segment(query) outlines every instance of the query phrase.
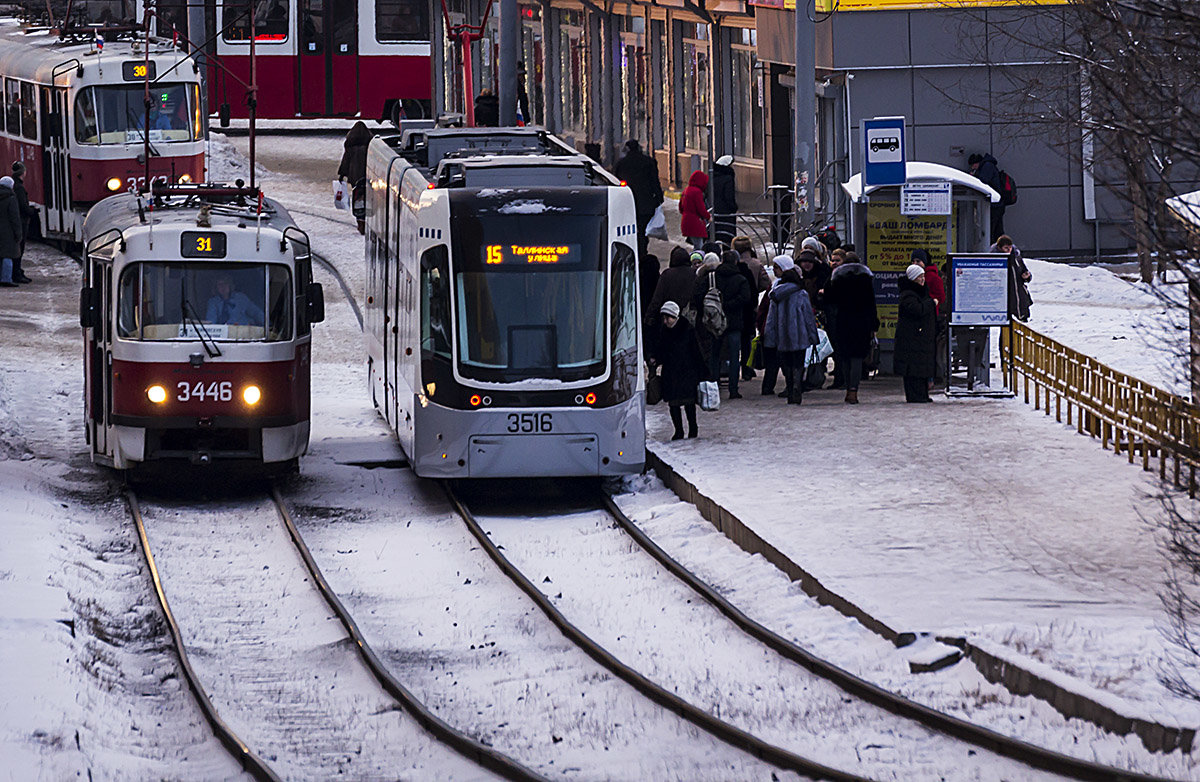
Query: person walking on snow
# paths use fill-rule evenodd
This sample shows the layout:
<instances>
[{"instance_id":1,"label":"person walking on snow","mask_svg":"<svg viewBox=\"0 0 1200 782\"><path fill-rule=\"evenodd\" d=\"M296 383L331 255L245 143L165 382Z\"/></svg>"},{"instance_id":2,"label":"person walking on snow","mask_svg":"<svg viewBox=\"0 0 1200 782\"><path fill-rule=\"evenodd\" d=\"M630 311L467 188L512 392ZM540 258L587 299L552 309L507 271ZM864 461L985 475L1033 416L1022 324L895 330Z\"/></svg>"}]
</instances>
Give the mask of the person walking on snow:
<instances>
[{"instance_id":1,"label":"person walking on snow","mask_svg":"<svg viewBox=\"0 0 1200 782\"><path fill-rule=\"evenodd\" d=\"M720 294L726 325L724 333L719 335L714 334L711 349L709 369L709 379L719 380L720 362L723 346L729 359L728 390L730 400L741 398L738 388L740 357L741 333L744 311L754 300L747 277L737 268L738 254L728 249L720 257L720 263L713 272L697 274L695 290L692 297L692 304L698 314L703 312L704 298L710 288L710 283L714 282Z\"/></svg>"},{"instance_id":2,"label":"person walking on snow","mask_svg":"<svg viewBox=\"0 0 1200 782\"><path fill-rule=\"evenodd\" d=\"M733 160L732 155L723 155L714 162L712 180L713 188L713 224L714 238L728 248L737 230L737 216L738 206L736 200L735 173L732 166Z\"/></svg>"},{"instance_id":3,"label":"person walking on snow","mask_svg":"<svg viewBox=\"0 0 1200 782\"><path fill-rule=\"evenodd\" d=\"M833 271L826 298L836 310L832 328L836 335L832 340L835 347L835 363L843 369L846 392L844 401L848 404L858 404L858 391L862 375L864 361L871 351L872 340L879 327L874 286L873 275L869 268L860 262L846 262L841 264Z\"/></svg>"},{"instance_id":4,"label":"person walking on snow","mask_svg":"<svg viewBox=\"0 0 1200 782\"><path fill-rule=\"evenodd\" d=\"M780 366L784 374L787 403L798 404L802 403L803 382L805 367L804 357L808 349L818 341L817 326L808 294L804 289L800 275L795 267L785 269L778 262L776 268L780 281L768 294L771 301L767 313L764 344L777 352Z\"/></svg>"},{"instance_id":5,"label":"person walking on snow","mask_svg":"<svg viewBox=\"0 0 1200 782\"><path fill-rule=\"evenodd\" d=\"M647 225L664 199L656 161L651 157L643 152L637 139L629 139L625 144L626 153L617 164L614 170L615 175L628 186L634 198L640 257L647 253L648 241L646 234Z\"/></svg>"},{"instance_id":6,"label":"person walking on snow","mask_svg":"<svg viewBox=\"0 0 1200 782\"><path fill-rule=\"evenodd\" d=\"M26 167L22 161L15 161L12 165L13 191L16 196L21 219L21 240L18 255L14 258L13 281L19 283L30 283L31 279L25 274L23 267L23 257L27 239L29 235L29 227L37 216L37 211L31 207L23 179Z\"/></svg>"},{"instance_id":7,"label":"person walking on snow","mask_svg":"<svg viewBox=\"0 0 1200 782\"><path fill-rule=\"evenodd\" d=\"M696 405L697 389L705 371L704 363L692 324L680 316L680 307L673 301L667 301L660 308L661 327L656 332L650 363L662 367L661 386L662 398L667 401L674 429L672 440L683 439L683 413L687 416L689 438L697 437Z\"/></svg>"},{"instance_id":8,"label":"person walking on snow","mask_svg":"<svg viewBox=\"0 0 1200 782\"><path fill-rule=\"evenodd\" d=\"M688 185L683 191L680 202L681 230L694 249L700 249L708 239L708 222L712 219L704 201L709 178L703 171L696 170L691 174Z\"/></svg>"},{"instance_id":9,"label":"person walking on snow","mask_svg":"<svg viewBox=\"0 0 1200 782\"><path fill-rule=\"evenodd\" d=\"M374 136L362 120L355 122L345 139L343 155L339 165L338 173L339 179L348 183L352 189L352 201L353 213L356 218L359 232L365 234L365 206L367 147ZM362 210L357 204L363 204Z\"/></svg>"},{"instance_id":10,"label":"person walking on snow","mask_svg":"<svg viewBox=\"0 0 1200 782\"><path fill-rule=\"evenodd\" d=\"M1023 322L1029 319L1032 299L1027 286L1032 277L1020 253L1009 236L1001 235L989 250L990 252L1008 254L1008 308L1013 317Z\"/></svg>"}]
</instances>

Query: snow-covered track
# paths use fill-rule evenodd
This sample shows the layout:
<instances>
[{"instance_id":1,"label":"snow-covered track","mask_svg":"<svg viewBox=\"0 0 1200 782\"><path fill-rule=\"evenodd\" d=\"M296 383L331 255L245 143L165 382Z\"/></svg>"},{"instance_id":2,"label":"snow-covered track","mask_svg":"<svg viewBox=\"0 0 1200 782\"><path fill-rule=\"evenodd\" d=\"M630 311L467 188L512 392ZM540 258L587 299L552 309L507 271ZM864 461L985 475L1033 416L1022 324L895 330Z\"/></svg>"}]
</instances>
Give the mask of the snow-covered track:
<instances>
[{"instance_id":1,"label":"snow-covered track","mask_svg":"<svg viewBox=\"0 0 1200 782\"><path fill-rule=\"evenodd\" d=\"M1118 782L1126 780L1156 780L1160 778L1102 765L1063 754L1019 740L917 703L860 678L831 662L815 655L749 617L722 596L711 586L661 548L624 513L608 493L602 492L602 501L605 509L616 522L646 553L745 633L788 660L833 683L852 696L919 723L937 732L960 739L995 753L1061 776L1081 780L1100 780Z\"/></svg>"},{"instance_id":2,"label":"snow-covered track","mask_svg":"<svg viewBox=\"0 0 1200 782\"><path fill-rule=\"evenodd\" d=\"M280 517L312 577L314 583L351 638L365 665L377 679L383 689L395 698L421 726L438 740L479 765L492 771L506 779L532 782L545 778L495 750L460 732L438 717L422 703L390 673L367 642L363 634L343 604L329 585L296 527L284 500L277 487L272 485L271 493Z\"/></svg>"},{"instance_id":3,"label":"snow-covered track","mask_svg":"<svg viewBox=\"0 0 1200 782\"><path fill-rule=\"evenodd\" d=\"M280 490L272 485L268 493L270 502L295 550L303 582L317 593L310 598L332 611L362 665L357 691L382 694L373 696L387 704L370 712L376 715L399 708L415 723L408 731L426 735L421 743L441 746L455 764L475 771L423 769L446 778L490 779L497 778L527 782L542 782L546 778L458 730L434 714L387 670L321 572L295 525ZM163 580L153 554L141 504L133 490L125 493L156 592L189 685L217 737L238 762L258 780L277 780L295 775L297 767L318 775L325 772L310 766L307 757L289 757L292 773L282 771L287 764L276 747L269 755L281 772L274 771L238 737L218 712L212 696L190 664L182 630L168 604ZM316 646L341 648L343 661L337 663L343 689L355 690L350 653L342 643L314 640ZM221 643L239 647L262 645L265 639L222 638ZM281 671L272 674L294 680L304 678L310 671ZM237 580L214 568L207 580ZM379 741L377 722L370 735L359 737L359 741ZM235 624L246 621L245 617L219 616L219 620ZM402 779L407 772L401 762L393 773ZM279 567L278 558L262 566L262 571ZM281 596L288 596L291 590L286 580L281 587ZM258 548L259 541L245 540L247 548ZM271 720L254 710L253 720ZM381 745L375 754L387 756L388 748ZM376 779L375 769L359 769ZM249 678L268 678L250 670ZM346 750L351 755L362 752L347 745ZM249 513L261 519L262 509ZM191 595L193 602L206 599L202 596ZM324 750L317 748L311 751L320 755ZM211 565L199 564L207 572ZM410 746L408 753L421 751ZM302 618L307 626L308 613Z\"/></svg>"},{"instance_id":4,"label":"snow-covered track","mask_svg":"<svg viewBox=\"0 0 1200 782\"><path fill-rule=\"evenodd\" d=\"M133 491L126 491L125 497L133 519L156 597L169 631L175 651L188 686L216 737L227 750L253 778L262 782L279 782L280 778L229 728L221 718L190 663L179 627L170 608L146 533L139 502Z\"/></svg>"},{"instance_id":5,"label":"snow-covered track","mask_svg":"<svg viewBox=\"0 0 1200 782\"><path fill-rule=\"evenodd\" d=\"M657 684L623 662L569 621L539 589L500 550L480 525L471 511L456 494L448 482L442 482L447 497L470 531L496 565L526 594L563 635L613 675L629 684L647 698L673 712L724 743L747 752L782 769L793 771L809 779L858 781L866 778L829 767L772 744L748 732L717 718Z\"/></svg>"},{"instance_id":6,"label":"snow-covered track","mask_svg":"<svg viewBox=\"0 0 1200 782\"><path fill-rule=\"evenodd\" d=\"M364 322L362 313L358 303L341 273L333 263L320 254L313 251L312 258L335 278L354 314L357 320L360 331L364 326Z\"/></svg>"}]
</instances>

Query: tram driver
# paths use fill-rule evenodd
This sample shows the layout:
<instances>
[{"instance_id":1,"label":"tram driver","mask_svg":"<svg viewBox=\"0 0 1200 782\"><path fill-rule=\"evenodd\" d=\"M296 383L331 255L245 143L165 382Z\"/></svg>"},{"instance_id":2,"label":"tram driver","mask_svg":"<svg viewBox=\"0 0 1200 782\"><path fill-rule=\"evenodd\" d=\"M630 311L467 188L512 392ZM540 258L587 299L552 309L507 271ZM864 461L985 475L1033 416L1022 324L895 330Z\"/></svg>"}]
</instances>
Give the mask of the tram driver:
<instances>
[{"instance_id":1,"label":"tram driver","mask_svg":"<svg viewBox=\"0 0 1200 782\"><path fill-rule=\"evenodd\" d=\"M209 323L234 325L263 326L265 322L263 310L254 304L247 295L235 289L232 275L223 272L216 280L216 292L208 301L205 321Z\"/></svg>"}]
</instances>

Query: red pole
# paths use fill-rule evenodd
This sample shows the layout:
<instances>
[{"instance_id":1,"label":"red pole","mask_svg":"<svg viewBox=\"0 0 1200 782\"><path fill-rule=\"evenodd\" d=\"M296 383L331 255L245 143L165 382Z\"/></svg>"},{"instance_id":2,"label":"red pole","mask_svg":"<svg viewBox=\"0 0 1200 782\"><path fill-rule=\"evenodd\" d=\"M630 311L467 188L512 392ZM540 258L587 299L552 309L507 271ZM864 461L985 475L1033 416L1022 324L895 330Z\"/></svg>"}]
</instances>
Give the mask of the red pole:
<instances>
[{"instance_id":1,"label":"red pole","mask_svg":"<svg viewBox=\"0 0 1200 782\"><path fill-rule=\"evenodd\" d=\"M473 84L471 42L469 33L464 31L460 38L460 46L463 56L463 83L466 125L470 127L475 127L475 120L473 102Z\"/></svg>"}]
</instances>

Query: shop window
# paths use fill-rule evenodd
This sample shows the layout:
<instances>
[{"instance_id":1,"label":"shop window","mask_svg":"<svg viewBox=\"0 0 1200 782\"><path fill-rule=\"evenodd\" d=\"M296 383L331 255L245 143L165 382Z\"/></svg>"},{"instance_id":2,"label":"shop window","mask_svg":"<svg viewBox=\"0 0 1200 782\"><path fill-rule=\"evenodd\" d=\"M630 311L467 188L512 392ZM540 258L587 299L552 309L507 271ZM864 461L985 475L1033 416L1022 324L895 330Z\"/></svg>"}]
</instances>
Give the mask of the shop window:
<instances>
[{"instance_id":1,"label":"shop window","mask_svg":"<svg viewBox=\"0 0 1200 782\"><path fill-rule=\"evenodd\" d=\"M707 132L706 127L709 122L710 89L709 84L710 56L708 43L694 40L685 40L683 44L683 100L681 108L684 122L684 143L686 149L700 151L706 150L707 140Z\"/></svg>"},{"instance_id":2,"label":"shop window","mask_svg":"<svg viewBox=\"0 0 1200 782\"><path fill-rule=\"evenodd\" d=\"M763 106L761 89L762 73L759 67L755 51L751 48L735 44L730 52L731 82L730 121L733 140L733 153L736 157L761 159L763 155ZM743 38L753 38L753 30L742 30Z\"/></svg>"}]
</instances>

